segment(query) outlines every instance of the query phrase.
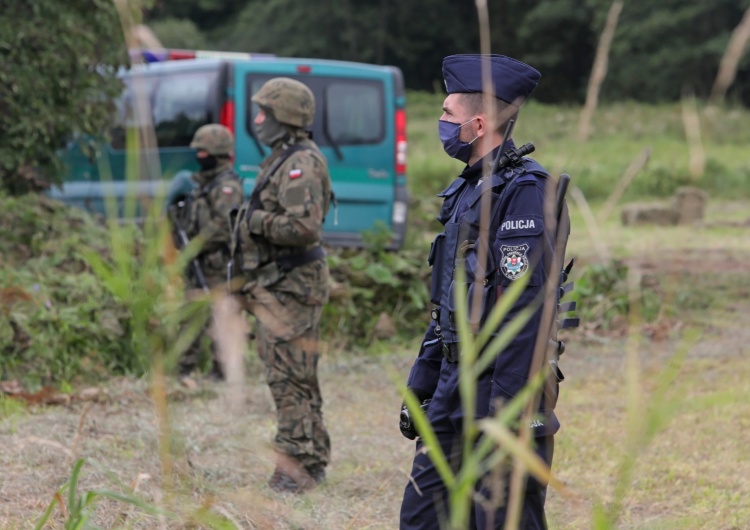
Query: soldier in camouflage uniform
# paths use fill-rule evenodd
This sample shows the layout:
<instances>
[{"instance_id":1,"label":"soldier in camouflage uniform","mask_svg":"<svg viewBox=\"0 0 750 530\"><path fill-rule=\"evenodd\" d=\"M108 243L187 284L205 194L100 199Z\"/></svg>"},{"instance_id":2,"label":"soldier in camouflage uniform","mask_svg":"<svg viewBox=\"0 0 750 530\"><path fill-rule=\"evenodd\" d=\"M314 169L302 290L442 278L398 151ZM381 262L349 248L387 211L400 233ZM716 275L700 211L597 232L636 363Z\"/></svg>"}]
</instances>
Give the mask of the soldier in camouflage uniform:
<instances>
[{"instance_id":1,"label":"soldier in camouflage uniform","mask_svg":"<svg viewBox=\"0 0 750 530\"><path fill-rule=\"evenodd\" d=\"M198 128L189 147L197 150L196 159L201 169L191 177L197 185L186 199L179 213L180 223L190 239L200 237L204 244L197 258L206 280L208 289L225 284L230 239L229 214L231 210L238 207L243 200L242 184L233 168L232 157L234 146L233 133L223 125L209 124ZM180 373L184 375L190 372L198 365L200 358L200 341L196 341L180 360ZM222 377L221 368L214 355L212 376ZM189 279L193 287L197 289L201 288L193 274Z\"/></svg>"},{"instance_id":2,"label":"soldier in camouflage uniform","mask_svg":"<svg viewBox=\"0 0 750 530\"><path fill-rule=\"evenodd\" d=\"M322 418L322 401L317 375L319 352L319 322L323 306L328 298L328 269L321 243L322 226L331 199L331 185L326 160L310 137L308 130L312 123L315 105L313 94L303 83L289 78L276 78L268 81L252 99L260 107L254 122L258 140L272 148L272 153L262 162L253 193L240 210L234 232L236 239L235 262L244 272L245 284L242 289L242 302L246 310L256 316L258 353L265 366L266 378L276 405L278 428L274 443L278 456L276 469L269 482L271 489L282 492L303 492L324 480L330 452L330 440Z\"/></svg>"}]
</instances>

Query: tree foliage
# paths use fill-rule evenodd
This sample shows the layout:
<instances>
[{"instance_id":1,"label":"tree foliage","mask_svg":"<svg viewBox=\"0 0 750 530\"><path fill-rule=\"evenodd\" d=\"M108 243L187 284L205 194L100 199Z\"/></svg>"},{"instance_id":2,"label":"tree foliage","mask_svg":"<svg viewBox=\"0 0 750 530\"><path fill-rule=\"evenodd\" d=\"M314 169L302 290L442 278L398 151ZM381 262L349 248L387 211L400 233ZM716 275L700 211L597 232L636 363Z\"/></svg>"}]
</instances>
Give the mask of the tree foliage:
<instances>
[{"instance_id":1,"label":"tree foliage","mask_svg":"<svg viewBox=\"0 0 750 530\"><path fill-rule=\"evenodd\" d=\"M20 194L36 188L46 181L57 182L62 168L55 153L74 135L99 135L105 130L111 118L112 98L120 92L121 86L115 76L117 68L127 60L118 16L112 0L35 0L31 2L0 0L0 94L0 187L13 194Z\"/></svg>"},{"instance_id":2,"label":"tree foliage","mask_svg":"<svg viewBox=\"0 0 750 530\"><path fill-rule=\"evenodd\" d=\"M652 102L679 100L685 88L703 97L708 95L718 70L719 63L727 45L732 31L739 22L748 4L747 0L715 0L711 2L676 0L665 0L656 3L645 0L629 0L625 4L612 46L609 71L603 92L604 97L610 100L629 98ZM746 73L750 70L750 62L746 57L742 64Z\"/></svg>"},{"instance_id":3,"label":"tree foliage","mask_svg":"<svg viewBox=\"0 0 750 530\"><path fill-rule=\"evenodd\" d=\"M159 35L161 42L167 44L168 48L185 49L205 49L207 45L206 38L194 22L188 19L169 18L157 20L150 26L155 34Z\"/></svg>"},{"instance_id":4,"label":"tree foliage","mask_svg":"<svg viewBox=\"0 0 750 530\"><path fill-rule=\"evenodd\" d=\"M216 44L223 49L272 53L283 56L313 57L399 65L406 72L412 87L432 88L434 81L440 81L440 65L443 56L454 53L471 51L478 41L477 31L464 31L477 23L474 9L456 9L459 3L455 0L432 0L429 10L422 2L387 0L328 0L324 3L287 0L249 0L232 23L228 37L217 39ZM456 12L452 18L443 15L450 12Z\"/></svg>"}]
</instances>

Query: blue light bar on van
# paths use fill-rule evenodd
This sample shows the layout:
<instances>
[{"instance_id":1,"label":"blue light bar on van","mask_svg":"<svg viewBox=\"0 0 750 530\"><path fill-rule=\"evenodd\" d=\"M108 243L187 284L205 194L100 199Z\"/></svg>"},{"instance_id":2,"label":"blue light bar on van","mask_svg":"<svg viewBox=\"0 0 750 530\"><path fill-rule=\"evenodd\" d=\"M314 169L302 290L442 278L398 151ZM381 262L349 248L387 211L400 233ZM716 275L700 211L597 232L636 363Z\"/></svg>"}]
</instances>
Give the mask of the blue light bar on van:
<instances>
[{"instance_id":1,"label":"blue light bar on van","mask_svg":"<svg viewBox=\"0 0 750 530\"><path fill-rule=\"evenodd\" d=\"M275 57L275 54L234 52L222 51L200 50L162 49L131 49L129 52L131 59L141 59L147 63L181 60L201 59L204 58L225 59L246 60L271 57Z\"/></svg>"}]
</instances>

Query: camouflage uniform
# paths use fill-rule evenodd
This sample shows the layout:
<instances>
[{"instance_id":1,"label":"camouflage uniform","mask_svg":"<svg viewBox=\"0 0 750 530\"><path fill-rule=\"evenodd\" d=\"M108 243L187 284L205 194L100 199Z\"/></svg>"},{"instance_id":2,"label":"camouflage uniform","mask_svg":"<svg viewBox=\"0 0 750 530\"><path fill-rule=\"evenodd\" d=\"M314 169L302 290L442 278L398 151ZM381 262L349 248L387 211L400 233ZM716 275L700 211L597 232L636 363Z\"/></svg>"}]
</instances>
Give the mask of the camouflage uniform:
<instances>
[{"instance_id":1,"label":"camouflage uniform","mask_svg":"<svg viewBox=\"0 0 750 530\"><path fill-rule=\"evenodd\" d=\"M216 167L196 172L192 177L196 185L187 198L180 214L182 226L191 240L198 236L202 239L203 245L197 257L209 289L225 284L230 240L229 214L232 209L238 207L243 199L242 185L235 171L230 157L233 150L233 138L231 132L221 125L211 124L202 127L196 131L190 147L206 151L209 155L217 157ZM180 360L180 368L183 373L189 372L198 364L200 357L200 341L196 341ZM195 289L201 288L193 274L188 279ZM214 360L214 370L219 368Z\"/></svg>"},{"instance_id":2,"label":"camouflage uniform","mask_svg":"<svg viewBox=\"0 0 750 530\"><path fill-rule=\"evenodd\" d=\"M323 306L328 300L328 267L321 247L322 225L329 206L331 187L326 160L304 129L311 124L314 111L314 100L309 90L297 81L277 78L266 83L252 100L286 128L283 138L272 143L273 151L261 165L253 195L240 210L236 232L239 240L237 265L243 270L246 282L242 290L244 308L256 316L258 353L265 366L267 380L276 405L278 426L275 444L281 460L293 463L280 472L294 476L293 481L278 487L279 466L270 483L273 489L298 492L323 479L330 452L330 440L322 418L322 400L317 377L319 353L319 322ZM294 466L302 470L295 476Z\"/></svg>"}]
</instances>

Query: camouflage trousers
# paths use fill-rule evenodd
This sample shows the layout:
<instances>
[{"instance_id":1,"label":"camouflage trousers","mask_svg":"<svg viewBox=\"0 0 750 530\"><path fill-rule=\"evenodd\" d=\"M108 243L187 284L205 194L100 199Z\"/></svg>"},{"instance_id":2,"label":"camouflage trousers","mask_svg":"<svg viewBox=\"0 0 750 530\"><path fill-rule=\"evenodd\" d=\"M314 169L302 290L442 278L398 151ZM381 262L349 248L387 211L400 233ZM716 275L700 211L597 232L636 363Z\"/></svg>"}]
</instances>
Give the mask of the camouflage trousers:
<instances>
[{"instance_id":1,"label":"camouflage trousers","mask_svg":"<svg viewBox=\"0 0 750 530\"><path fill-rule=\"evenodd\" d=\"M264 319L257 319L257 331L256 338L259 356L265 367L266 379L275 403L278 423L274 444L277 451L294 459L309 470L326 466L330 456L330 438L323 422L321 394L317 374L319 355L319 322L323 306L301 304L285 293L274 293L275 296L281 297L285 310L292 313L297 322L306 322L310 324L297 337L279 336L276 326Z\"/></svg>"}]
</instances>

